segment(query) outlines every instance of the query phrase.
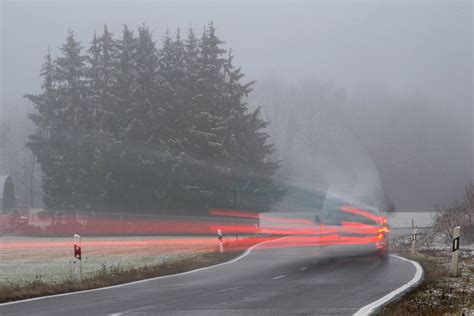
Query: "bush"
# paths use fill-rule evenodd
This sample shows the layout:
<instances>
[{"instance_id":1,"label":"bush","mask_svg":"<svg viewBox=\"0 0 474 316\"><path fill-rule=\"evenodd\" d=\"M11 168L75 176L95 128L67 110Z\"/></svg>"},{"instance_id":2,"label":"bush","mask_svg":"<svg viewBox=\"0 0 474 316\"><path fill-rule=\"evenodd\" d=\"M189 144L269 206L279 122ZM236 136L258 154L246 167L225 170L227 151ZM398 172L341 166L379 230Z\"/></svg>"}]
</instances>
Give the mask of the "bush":
<instances>
[{"instance_id":1,"label":"bush","mask_svg":"<svg viewBox=\"0 0 474 316\"><path fill-rule=\"evenodd\" d=\"M443 209L438 209L435 216L433 228L435 232L441 232L446 234L451 240L453 228L457 226L461 226L461 237L462 243L470 243L474 242L474 183L470 182L466 187L464 201L454 203L453 205Z\"/></svg>"}]
</instances>

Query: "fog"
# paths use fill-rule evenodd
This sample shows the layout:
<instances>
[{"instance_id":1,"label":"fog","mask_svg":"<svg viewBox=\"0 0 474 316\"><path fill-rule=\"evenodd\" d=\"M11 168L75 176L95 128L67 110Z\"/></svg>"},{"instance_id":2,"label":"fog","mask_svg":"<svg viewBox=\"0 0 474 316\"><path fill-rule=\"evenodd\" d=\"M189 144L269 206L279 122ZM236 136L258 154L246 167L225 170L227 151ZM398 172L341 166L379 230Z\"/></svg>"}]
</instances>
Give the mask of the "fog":
<instances>
[{"instance_id":1,"label":"fog","mask_svg":"<svg viewBox=\"0 0 474 316\"><path fill-rule=\"evenodd\" d=\"M207 22L214 21L219 37L226 41L225 48L232 48L236 64L242 67L247 79L257 81L249 100L252 107L262 106L263 117L271 122L268 130L278 150L275 156L283 162L282 177L300 185L328 189L355 197L373 195L372 204L384 194L392 198L401 211L430 211L434 205L446 205L461 197L464 185L474 177L474 142L472 89L473 41L472 2L437 2L407 1L372 2L338 1L277 3L261 2L138 2L118 3L109 1L89 2L63 1L54 2L24 1L16 2L2 1L1 86L0 125L9 127L9 136L0 138L5 145L0 160L0 173L15 174L20 187L18 192L27 192L26 171L31 164L31 154L23 146L32 128L25 117L32 107L22 96L26 93L37 93L40 87L39 71L48 47L56 55L70 28L86 48L94 31L101 32L105 23L114 34L120 35L123 23L133 28L144 23L150 27L156 39L160 39L167 29L194 27L198 33Z\"/></svg>"}]
</instances>

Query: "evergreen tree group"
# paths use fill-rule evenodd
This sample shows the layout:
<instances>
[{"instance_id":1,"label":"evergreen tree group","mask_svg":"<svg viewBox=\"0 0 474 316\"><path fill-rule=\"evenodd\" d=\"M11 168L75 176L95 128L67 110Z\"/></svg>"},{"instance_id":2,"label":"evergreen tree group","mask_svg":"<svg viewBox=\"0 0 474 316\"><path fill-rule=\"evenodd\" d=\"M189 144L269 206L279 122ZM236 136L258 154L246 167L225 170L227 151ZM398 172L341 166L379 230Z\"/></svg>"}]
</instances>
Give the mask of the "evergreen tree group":
<instances>
[{"instance_id":1,"label":"evergreen tree group","mask_svg":"<svg viewBox=\"0 0 474 316\"><path fill-rule=\"evenodd\" d=\"M183 39L179 29L173 37L168 31L163 37L161 47L157 48L150 31L144 24L135 33L124 25L121 38L115 39L105 26L101 35L94 34L89 48L85 51L70 30L59 57L53 59L49 51L41 71L43 81L41 94L25 96L35 105L36 111L29 116L37 127L28 144L41 166L43 173L44 202L47 208L54 211L71 211L75 210L174 213L200 214L213 207L265 211L280 194L272 178L279 164L270 158L274 148L263 129L268 124L259 117L259 109L251 112L245 102L253 83L242 83L243 72L233 64L233 55L222 48L223 42L217 37L214 25L209 23L200 37L191 28ZM237 189L239 200L234 196Z\"/></svg>"}]
</instances>

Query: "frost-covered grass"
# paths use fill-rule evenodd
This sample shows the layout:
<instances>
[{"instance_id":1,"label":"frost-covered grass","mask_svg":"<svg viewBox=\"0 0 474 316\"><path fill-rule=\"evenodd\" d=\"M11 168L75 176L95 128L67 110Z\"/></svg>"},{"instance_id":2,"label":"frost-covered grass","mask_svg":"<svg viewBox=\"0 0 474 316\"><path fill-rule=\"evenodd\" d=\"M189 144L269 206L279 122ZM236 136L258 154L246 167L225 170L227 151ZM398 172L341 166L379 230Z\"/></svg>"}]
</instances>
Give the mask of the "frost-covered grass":
<instances>
[{"instance_id":1,"label":"frost-covered grass","mask_svg":"<svg viewBox=\"0 0 474 316\"><path fill-rule=\"evenodd\" d=\"M55 282L54 277L48 279L42 278L29 279L21 278L12 281L0 283L0 302L3 302L48 295L84 290L124 283L148 278L179 273L227 261L237 256L251 246L258 243L275 237L250 238L246 237L238 240L230 240L224 242L225 253L220 254L215 245L205 243L198 246L205 241L197 237L191 240L183 238L179 240L181 245L183 241L196 244L184 251L183 246L167 249L170 253L166 260L162 258L151 264L144 264L148 261L137 261L132 265L133 260L127 265L115 262L109 265L102 263L97 269L93 269L83 277L82 282L66 275ZM171 239L159 239L146 239L145 241L151 241L157 244L164 244L177 243ZM127 237L124 241L142 245L144 241L135 238L131 241ZM45 269L49 274L55 267L51 266ZM98 242L110 242L111 240L103 241L101 237ZM141 249L144 251L148 253L149 249ZM162 250L164 247L154 247Z\"/></svg>"},{"instance_id":2,"label":"frost-covered grass","mask_svg":"<svg viewBox=\"0 0 474 316\"><path fill-rule=\"evenodd\" d=\"M222 255L215 251L205 253L184 255L163 261L158 264L135 267L126 267L118 265L108 266L104 265L99 269L92 272L80 281L73 279L66 279L55 282L46 282L40 279L29 281L23 281L12 283L0 283L0 302L5 302L41 296L57 294L97 288L160 276L178 273L195 269L226 261L236 256L239 252L229 252Z\"/></svg>"},{"instance_id":3,"label":"frost-covered grass","mask_svg":"<svg viewBox=\"0 0 474 316\"><path fill-rule=\"evenodd\" d=\"M474 245L461 245L459 270L461 274L457 277L450 277L449 272L449 265L451 256L450 243L438 233L430 232L420 237L415 255L410 255L411 236L401 236L395 237L391 244L392 250L404 256L417 261L423 266L425 277L422 284L404 297L382 309L379 314L384 315L474 315Z\"/></svg>"},{"instance_id":4,"label":"frost-covered grass","mask_svg":"<svg viewBox=\"0 0 474 316\"><path fill-rule=\"evenodd\" d=\"M124 268L133 267L141 267L158 264L166 260L177 258L184 255L197 254L214 250L217 244L216 239L209 237L135 237L98 237L82 238L82 266L83 276L87 277L106 266L119 266ZM73 238L42 238L20 237L0 237L0 283L41 280L45 282L56 282L71 279L74 269L73 246Z\"/></svg>"}]
</instances>

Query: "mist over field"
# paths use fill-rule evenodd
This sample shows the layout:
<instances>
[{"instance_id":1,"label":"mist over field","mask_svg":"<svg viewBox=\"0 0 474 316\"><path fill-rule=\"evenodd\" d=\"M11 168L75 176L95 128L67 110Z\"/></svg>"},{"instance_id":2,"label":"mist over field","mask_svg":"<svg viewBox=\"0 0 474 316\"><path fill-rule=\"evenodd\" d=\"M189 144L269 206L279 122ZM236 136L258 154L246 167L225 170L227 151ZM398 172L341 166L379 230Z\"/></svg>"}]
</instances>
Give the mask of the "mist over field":
<instances>
[{"instance_id":1,"label":"mist over field","mask_svg":"<svg viewBox=\"0 0 474 316\"><path fill-rule=\"evenodd\" d=\"M34 129L26 114L33 111L33 106L23 95L39 93L41 85L39 73L49 46L53 57L60 55L58 47L63 44L70 28L85 48L89 47L94 31L102 33L104 23L115 36L120 36L124 23L133 29L144 23L148 26L156 42L160 43L167 29L173 34L178 27L184 32L192 25L198 35L210 21L214 22L219 37L225 41L223 48L231 49L235 56L234 64L242 68L246 81L257 80L247 100L251 109L261 106L261 117L270 123L266 129L277 150L273 157L283 163L276 177L300 187L334 191L340 194L372 204L383 204L384 195L393 200L399 211L429 211L436 205L446 205L461 197L464 185L474 177L474 144L472 84L473 46L473 7L470 1L442 2L395 1L378 3L374 2L326 1L315 3L223 2L154 2L120 3L101 1L97 3L83 2L2 1L0 139L0 174L11 174L15 177L18 197L25 205L33 199L33 207L41 207L40 168L33 164L31 151L24 146ZM34 189L32 198L30 178L32 167Z\"/></svg>"}]
</instances>

